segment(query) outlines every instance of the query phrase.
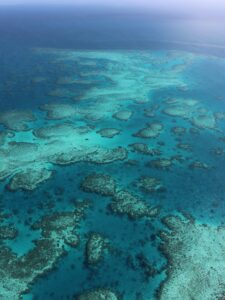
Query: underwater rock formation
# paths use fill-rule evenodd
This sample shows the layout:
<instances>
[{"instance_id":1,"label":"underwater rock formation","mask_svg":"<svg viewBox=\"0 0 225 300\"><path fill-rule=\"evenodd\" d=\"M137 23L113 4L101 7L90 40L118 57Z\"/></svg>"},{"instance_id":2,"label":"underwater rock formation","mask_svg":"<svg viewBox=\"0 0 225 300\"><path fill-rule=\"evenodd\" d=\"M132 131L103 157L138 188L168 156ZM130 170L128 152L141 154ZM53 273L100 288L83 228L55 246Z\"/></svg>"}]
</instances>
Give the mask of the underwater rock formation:
<instances>
[{"instance_id":1,"label":"underwater rock formation","mask_svg":"<svg viewBox=\"0 0 225 300\"><path fill-rule=\"evenodd\" d=\"M175 216L168 216L163 219L163 223L167 226L170 231L164 231L159 234L163 242L160 248L163 253L166 257L168 261L167 278L160 288L158 295L158 299L163 300L175 300L179 299L188 300L192 299L205 300L220 299L224 292L225 276L225 228L211 225L200 224L191 220L185 219Z\"/></svg>"},{"instance_id":2,"label":"underwater rock formation","mask_svg":"<svg viewBox=\"0 0 225 300\"><path fill-rule=\"evenodd\" d=\"M106 246L105 239L101 234L97 233L91 233L89 237L86 246L86 261L88 265L95 265L100 262L101 258L102 260L103 252Z\"/></svg>"}]
</instances>

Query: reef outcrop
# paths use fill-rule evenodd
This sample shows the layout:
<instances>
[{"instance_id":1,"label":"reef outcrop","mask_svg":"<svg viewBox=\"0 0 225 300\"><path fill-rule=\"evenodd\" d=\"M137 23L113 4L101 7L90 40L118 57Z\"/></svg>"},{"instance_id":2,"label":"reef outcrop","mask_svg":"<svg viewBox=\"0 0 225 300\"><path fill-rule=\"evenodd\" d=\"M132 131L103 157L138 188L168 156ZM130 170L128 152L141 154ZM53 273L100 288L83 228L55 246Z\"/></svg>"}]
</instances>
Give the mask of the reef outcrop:
<instances>
[{"instance_id":1,"label":"reef outcrop","mask_svg":"<svg viewBox=\"0 0 225 300\"><path fill-rule=\"evenodd\" d=\"M106 248L106 243L105 239L101 234L97 233L91 233L89 236L86 246L86 261L87 265L95 265L99 263L102 260L103 256L104 249Z\"/></svg>"},{"instance_id":2,"label":"reef outcrop","mask_svg":"<svg viewBox=\"0 0 225 300\"><path fill-rule=\"evenodd\" d=\"M52 171L45 168L33 169L28 169L30 168L26 169L21 172L15 174L12 178L7 187L8 187L9 190L14 191L20 189L27 190L25 191L30 191L35 189L43 182L51 178L53 174L53 172Z\"/></svg>"},{"instance_id":3,"label":"reef outcrop","mask_svg":"<svg viewBox=\"0 0 225 300\"><path fill-rule=\"evenodd\" d=\"M7 111L0 114L0 124L2 124L8 129L16 131L24 131L29 130L28 122L32 122L36 120L36 118L32 112L30 111L18 111L14 110L16 111Z\"/></svg>"},{"instance_id":4,"label":"reef outcrop","mask_svg":"<svg viewBox=\"0 0 225 300\"><path fill-rule=\"evenodd\" d=\"M81 294L76 297L75 296L75 300L120 300L122 299L118 297L115 292L114 292L109 289L103 288L99 289L98 289L85 292Z\"/></svg>"},{"instance_id":5,"label":"reef outcrop","mask_svg":"<svg viewBox=\"0 0 225 300\"><path fill-rule=\"evenodd\" d=\"M8 246L3 243L0 246L0 279L1 285L0 294L0 298L7 300L17 299L21 299L22 295L27 292L34 281L39 277L49 271L55 266L59 259L61 257L66 254L67 250L66 249L67 245L76 246L78 241L79 227L85 215L85 210L89 207L89 203L83 201L79 201L74 211L70 212L61 212L53 214L54 215L45 216L39 221L32 225L32 230L41 230L41 238L34 241L34 247L22 256L19 256L11 250ZM9 234L5 237L9 238Z\"/></svg>"},{"instance_id":6,"label":"reef outcrop","mask_svg":"<svg viewBox=\"0 0 225 300\"><path fill-rule=\"evenodd\" d=\"M170 231L164 231L159 234L163 242L160 248L163 253L166 257L168 261L167 278L160 288L158 295L158 299L163 300L174 300L179 299L188 300L192 299L205 300L220 299L224 295L225 273L225 254L224 250L225 232L225 228L211 225L200 224L190 219L182 218L175 216L168 216L163 219L163 222Z\"/></svg>"},{"instance_id":7,"label":"reef outcrop","mask_svg":"<svg viewBox=\"0 0 225 300\"><path fill-rule=\"evenodd\" d=\"M75 116L78 115L78 110L76 106L75 105L58 103L53 103L49 104L46 104L41 106L40 109L47 112L47 119L52 120L59 120L67 118L70 118Z\"/></svg>"},{"instance_id":8,"label":"reef outcrop","mask_svg":"<svg viewBox=\"0 0 225 300\"><path fill-rule=\"evenodd\" d=\"M128 110L122 110L117 112L112 116L116 119L122 121L127 121L132 117L133 113L132 111Z\"/></svg>"},{"instance_id":9,"label":"reef outcrop","mask_svg":"<svg viewBox=\"0 0 225 300\"><path fill-rule=\"evenodd\" d=\"M163 129L163 125L160 123L151 123L146 127L140 130L136 133L134 135L135 137L146 138L154 138L158 137L161 133Z\"/></svg>"},{"instance_id":10,"label":"reef outcrop","mask_svg":"<svg viewBox=\"0 0 225 300\"><path fill-rule=\"evenodd\" d=\"M108 175L102 174L93 173L93 174L88 175L83 181L81 185L81 188L86 192L88 192L100 194L104 196L112 196L115 194L116 188L116 182L112 177Z\"/></svg>"},{"instance_id":11,"label":"reef outcrop","mask_svg":"<svg viewBox=\"0 0 225 300\"><path fill-rule=\"evenodd\" d=\"M144 191L148 193L157 192L162 192L166 190L164 186L160 180L154 177L145 176L141 176L135 183L135 185Z\"/></svg>"},{"instance_id":12,"label":"reef outcrop","mask_svg":"<svg viewBox=\"0 0 225 300\"><path fill-rule=\"evenodd\" d=\"M113 138L115 136L120 134L121 130L114 128L104 128L98 131L96 132L101 135L101 137L109 138Z\"/></svg>"},{"instance_id":13,"label":"reef outcrop","mask_svg":"<svg viewBox=\"0 0 225 300\"><path fill-rule=\"evenodd\" d=\"M112 212L120 215L127 215L129 218L134 220L139 219L145 217L154 217L158 215L159 213L159 207L152 207L144 201L138 197L125 190L122 190L117 192L114 196L112 201L110 205L110 210L111 208Z\"/></svg>"},{"instance_id":14,"label":"reef outcrop","mask_svg":"<svg viewBox=\"0 0 225 300\"><path fill-rule=\"evenodd\" d=\"M121 215L127 215L131 219L139 219L145 217L155 217L159 212L159 207L154 207L150 206L147 202L137 196L134 195L117 184L115 180L109 175L93 173L88 176L83 180L81 184L81 188L85 191L95 193L106 196L110 196L112 200L109 206L110 209L113 213Z\"/></svg>"}]
</instances>

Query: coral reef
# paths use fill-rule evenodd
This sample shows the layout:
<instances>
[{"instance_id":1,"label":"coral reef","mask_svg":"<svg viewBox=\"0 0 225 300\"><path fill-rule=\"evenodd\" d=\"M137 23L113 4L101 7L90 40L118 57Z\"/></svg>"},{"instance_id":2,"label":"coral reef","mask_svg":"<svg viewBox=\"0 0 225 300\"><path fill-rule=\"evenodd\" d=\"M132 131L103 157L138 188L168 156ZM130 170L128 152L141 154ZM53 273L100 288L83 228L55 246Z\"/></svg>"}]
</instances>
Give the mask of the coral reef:
<instances>
[{"instance_id":1,"label":"coral reef","mask_svg":"<svg viewBox=\"0 0 225 300\"><path fill-rule=\"evenodd\" d=\"M191 120L192 124L197 127L200 128L215 129L216 127L216 120L213 114L207 113L203 114L201 114L193 117Z\"/></svg>"},{"instance_id":2,"label":"coral reef","mask_svg":"<svg viewBox=\"0 0 225 300\"><path fill-rule=\"evenodd\" d=\"M163 112L168 115L173 117L177 117L188 118L190 114L190 107L186 105L171 105L165 109L164 110Z\"/></svg>"},{"instance_id":3,"label":"coral reef","mask_svg":"<svg viewBox=\"0 0 225 300\"><path fill-rule=\"evenodd\" d=\"M146 192L152 193L153 192L160 192L165 191L165 188L160 180L156 178L147 176L143 176L139 178L135 183L138 187Z\"/></svg>"},{"instance_id":4,"label":"coral reef","mask_svg":"<svg viewBox=\"0 0 225 300\"><path fill-rule=\"evenodd\" d=\"M177 135L181 135L185 134L186 130L186 128L182 127L175 126L177 127L172 127L171 130L171 132Z\"/></svg>"},{"instance_id":5,"label":"coral reef","mask_svg":"<svg viewBox=\"0 0 225 300\"><path fill-rule=\"evenodd\" d=\"M189 165L189 168L192 169L206 169L206 170L210 168L210 166L206 163L199 161L195 161Z\"/></svg>"},{"instance_id":6,"label":"coral reef","mask_svg":"<svg viewBox=\"0 0 225 300\"><path fill-rule=\"evenodd\" d=\"M3 226L0 226L0 240L13 239L15 239L18 233L16 229L16 228L10 226L6 226L7 225Z\"/></svg>"},{"instance_id":7,"label":"coral reef","mask_svg":"<svg viewBox=\"0 0 225 300\"><path fill-rule=\"evenodd\" d=\"M102 129L96 132L99 133L102 137L111 138L112 138L117 135L121 132L121 130L114 128L106 128Z\"/></svg>"},{"instance_id":8,"label":"coral reef","mask_svg":"<svg viewBox=\"0 0 225 300\"><path fill-rule=\"evenodd\" d=\"M208 111L203 107L199 105L198 101L193 99L173 99L169 101L166 101L167 107L162 111L166 114L173 117L180 117L187 120L193 125L198 128L212 129L216 129L216 120L217 120L215 116L212 112Z\"/></svg>"},{"instance_id":9,"label":"coral reef","mask_svg":"<svg viewBox=\"0 0 225 300\"><path fill-rule=\"evenodd\" d=\"M154 217L159 214L159 209L158 207L154 207L154 208L149 205L141 199L125 190L122 190L117 192L114 196L112 201L110 205L110 208L114 213L122 215L127 215L129 218L134 220L139 219L145 217Z\"/></svg>"},{"instance_id":10,"label":"coral reef","mask_svg":"<svg viewBox=\"0 0 225 300\"><path fill-rule=\"evenodd\" d=\"M159 212L159 207L151 207L148 203L136 196L127 191L122 189L115 181L111 176L103 174L99 174L93 173L86 177L81 184L82 189L85 191L99 194L105 196L111 196L112 200L109 206L110 210L114 213L122 215L127 215L131 219L139 219L145 217L152 217L156 216Z\"/></svg>"},{"instance_id":11,"label":"coral reef","mask_svg":"<svg viewBox=\"0 0 225 300\"><path fill-rule=\"evenodd\" d=\"M69 212L55 213L54 215L46 216L40 221L32 225L32 228L36 230L41 230L41 239L34 241L34 247L25 254L21 256L17 256L10 248L3 244L0 245L0 250L1 254L0 261L0 278L1 283L0 298L8 300L15 299L21 299L22 294L23 294L29 290L31 284L40 276L51 270L56 264L60 257L66 253L65 243L73 246L77 246L77 236L80 223L84 217L85 210L89 207L89 203L80 201L81 202L77 202L77 206L74 212Z\"/></svg>"},{"instance_id":12,"label":"coral reef","mask_svg":"<svg viewBox=\"0 0 225 300\"><path fill-rule=\"evenodd\" d=\"M84 147L77 149L75 148L70 151L61 153L57 153L50 157L49 161L56 164L63 165L80 162L91 162L96 164L100 164L111 163L118 160L123 160L127 158L127 151L126 149L121 147L110 149L109 149L97 147L90 148Z\"/></svg>"},{"instance_id":13,"label":"coral reef","mask_svg":"<svg viewBox=\"0 0 225 300\"><path fill-rule=\"evenodd\" d=\"M100 289L98 289L90 291L85 292L79 295L74 299L77 300L117 300L122 299L118 297L115 292L111 291L110 289L102 288Z\"/></svg>"},{"instance_id":14,"label":"coral reef","mask_svg":"<svg viewBox=\"0 0 225 300\"><path fill-rule=\"evenodd\" d=\"M116 119L122 121L127 121L132 117L133 113L132 111L128 110L121 110L117 112L112 116Z\"/></svg>"},{"instance_id":15,"label":"coral reef","mask_svg":"<svg viewBox=\"0 0 225 300\"><path fill-rule=\"evenodd\" d=\"M144 128L140 130L136 133L135 132L134 136L142 138L155 138L159 136L163 129L163 125L160 123L151 123L153 124L149 124L148 127Z\"/></svg>"},{"instance_id":16,"label":"coral reef","mask_svg":"<svg viewBox=\"0 0 225 300\"><path fill-rule=\"evenodd\" d=\"M3 131L0 131L0 144L1 146L4 145L7 139L8 138L12 138L14 137L14 133L9 131L5 131L7 130Z\"/></svg>"},{"instance_id":17,"label":"coral reef","mask_svg":"<svg viewBox=\"0 0 225 300\"><path fill-rule=\"evenodd\" d=\"M149 167L151 167L159 169L163 169L165 170L170 168L173 164L173 160L171 157L170 159L162 158L163 159L158 159L152 160L146 164Z\"/></svg>"},{"instance_id":18,"label":"coral reef","mask_svg":"<svg viewBox=\"0 0 225 300\"><path fill-rule=\"evenodd\" d=\"M93 193L97 193L106 196L112 196L115 194L116 188L116 183L114 179L111 176L103 174L98 174L94 173L89 175L82 181L81 187L84 191Z\"/></svg>"},{"instance_id":19,"label":"coral reef","mask_svg":"<svg viewBox=\"0 0 225 300\"><path fill-rule=\"evenodd\" d=\"M163 253L168 259L167 278L165 282L161 286L158 295L158 299L163 300L171 300L180 299L187 300L194 299L203 300L220 299L220 295L224 293L225 277L225 254L224 250L225 232L225 228L202 224L197 223L192 220L184 219L174 216L169 216L163 219L163 223L170 229L170 232L166 231L161 232L160 236L163 242L160 248Z\"/></svg>"},{"instance_id":20,"label":"coral reef","mask_svg":"<svg viewBox=\"0 0 225 300\"><path fill-rule=\"evenodd\" d=\"M8 186L9 190L14 191L18 189L21 189L29 191L36 189L41 183L51 178L53 173L52 171L45 168L35 169L28 169L30 168L26 169L21 172L15 174L12 178Z\"/></svg>"},{"instance_id":21,"label":"coral reef","mask_svg":"<svg viewBox=\"0 0 225 300\"><path fill-rule=\"evenodd\" d=\"M179 143L175 146L178 146L176 147L182 150L191 151L192 151L192 145L187 143Z\"/></svg>"},{"instance_id":22,"label":"coral reef","mask_svg":"<svg viewBox=\"0 0 225 300\"><path fill-rule=\"evenodd\" d=\"M2 124L8 129L16 131L24 131L29 130L29 128L27 124L29 122L35 121L36 119L32 112L28 111L18 111L14 110L16 111L10 111L4 112L0 114L0 124Z\"/></svg>"},{"instance_id":23,"label":"coral reef","mask_svg":"<svg viewBox=\"0 0 225 300\"><path fill-rule=\"evenodd\" d=\"M53 103L51 104L46 104L42 106L41 105L41 110L46 111L47 113L47 119L52 120L59 120L76 116L78 113L78 109L74 105L66 104Z\"/></svg>"},{"instance_id":24,"label":"coral reef","mask_svg":"<svg viewBox=\"0 0 225 300\"><path fill-rule=\"evenodd\" d=\"M86 261L88 265L95 265L100 262L101 258L102 259L104 248L105 250L106 244L105 239L101 234L97 233L91 233L89 237L86 246Z\"/></svg>"},{"instance_id":25,"label":"coral reef","mask_svg":"<svg viewBox=\"0 0 225 300\"><path fill-rule=\"evenodd\" d=\"M149 148L147 144L143 143L133 143L135 144L130 144L129 147L130 147L132 151L143 154L148 155L160 155L161 153L159 149L153 148Z\"/></svg>"},{"instance_id":26,"label":"coral reef","mask_svg":"<svg viewBox=\"0 0 225 300\"><path fill-rule=\"evenodd\" d=\"M60 124L49 126L43 127L38 129L33 132L36 137L43 139L58 138L62 137L62 138L66 137L67 139L71 138L75 136L80 136L80 135L88 133L90 130L90 128L86 126L79 127L75 127L74 125L67 123L63 123L65 124Z\"/></svg>"}]
</instances>

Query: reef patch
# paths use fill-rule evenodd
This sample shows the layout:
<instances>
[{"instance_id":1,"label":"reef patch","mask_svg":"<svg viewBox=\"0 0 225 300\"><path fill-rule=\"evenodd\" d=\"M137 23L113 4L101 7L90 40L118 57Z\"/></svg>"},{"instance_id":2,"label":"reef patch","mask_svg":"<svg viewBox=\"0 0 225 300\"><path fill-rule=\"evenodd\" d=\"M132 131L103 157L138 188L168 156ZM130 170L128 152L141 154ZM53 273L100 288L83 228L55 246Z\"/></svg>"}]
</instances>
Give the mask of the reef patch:
<instances>
[{"instance_id":1,"label":"reef patch","mask_svg":"<svg viewBox=\"0 0 225 300\"><path fill-rule=\"evenodd\" d=\"M225 273L225 255L224 250L225 232L225 228L203 224L199 224L195 221L173 216L168 216L163 219L163 223L167 226L170 231L164 231L159 234L163 242L160 248L163 253L168 259L167 277L166 281L162 284L158 295L158 299L163 300L169 300L181 299L188 300L193 299L204 300L219 299L224 295Z\"/></svg>"}]
</instances>

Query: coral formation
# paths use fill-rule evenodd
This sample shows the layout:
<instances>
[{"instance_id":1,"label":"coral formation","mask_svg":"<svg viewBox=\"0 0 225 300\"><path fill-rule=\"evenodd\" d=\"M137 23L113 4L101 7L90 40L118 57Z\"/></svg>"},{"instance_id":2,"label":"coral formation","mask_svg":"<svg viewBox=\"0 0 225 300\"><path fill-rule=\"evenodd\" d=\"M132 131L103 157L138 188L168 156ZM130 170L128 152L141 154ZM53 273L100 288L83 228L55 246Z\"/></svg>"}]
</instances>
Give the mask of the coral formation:
<instances>
[{"instance_id":1,"label":"coral formation","mask_svg":"<svg viewBox=\"0 0 225 300\"><path fill-rule=\"evenodd\" d=\"M139 219L145 217L154 217L159 214L159 209L158 207L154 207L154 208L149 205L141 199L125 190L120 190L122 191L119 191L114 195L113 200L110 205L110 208L114 213L123 215L127 215L130 219L135 219L133 220Z\"/></svg>"},{"instance_id":2,"label":"coral formation","mask_svg":"<svg viewBox=\"0 0 225 300\"><path fill-rule=\"evenodd\" d=\"M132 117L133 113L132 111L128 110L121 110L117 112L112 116L116 119L122 121L127 121Z\"/></svg>"},{"instance_id":3,"label":"coral formation","mask_svg":"<svg viewBox=\"0 0 225 300\"><path fill-rule=\"evenodd\" d=\"M187 143L179 143L175 146L178 146L176 147L182 150L191 151L192 151L192 145Z\"/></svg>"},{"instance_id":4,"label":"coral formation","mask_svg":"<svg viewBox=\"0 0 225 300\"><path fill-rule=\"evenodd\" d=\"M35 169L31 169L29 168L15 174L12 178L8 186L10 190L14 191L18 189L28 190L28 191L36 189L40 184L41 183L51 178L53 173L52 171L45 168Z\"/></svg>"},{"instance_id":5,"label":"coral formation","mask_svg":"<svg viewBox=\"0 0 225 300\"><path fill-rule=\"evenodd\" d=\"M162 284L158 295L158 299L163 300L172 300L179 299L188 300L193 299L204 300L219 299L224 292L225 276L224 272L225 268L225 254L224 250L225 232L224 227L218 227L211 225L199 224L190 220L174 216L169 216L163 219L164 224L170 229L170 232L166 231L161 232L160 236L163 242L160 248L168 260L167 277L166 281Z\"/></svg>"},{"instance_id":6,"label":"coral formation","mask_svg":"<svg viewBox=\"0 0 225 300\"><path fill-rule=\"evenodd\" d=\"M34 130L34 135L39 138L45 139L65 137L68 139L73 137L88 133L90 130L90 128L86 126L79 127L75 127L74 125L67 123L63 123L65 124L60 124L49 126L43 127L36 130Z\"/></svg>"},{"instance_id":7,"label":"coral formation","mask_svg":"<svg viewBox=\"0 0 225 300\"><path fill-rule=\"evenodd\" d=\"M148 155L160 155L161 153L159 149L153 148L149 148L147 144L143 143L133 143L135 144L130 144L129 147L130 147L132 151L143 154Z\"/></svg>"},{"instance_id":8,"label":"coral formation","mask_svg":"<svg viewBox=\"0 0 225 300\"><path fill-rule=\"evenodd\" d=\"M197 127L202 128L215 129L216 127L216 120L213 114L207 113L203 114L200 114L196 116L194 116L191 120L192 124Z\"/></svg>"},{"instance_id":9,"label":"coral formation","mask_svg":"<svg viewBox=\"0 0 225 300\"><path fill-rule=\"evenodd\" d=\"M29 127L27 123L30 122L35 121L36 119L32 112L28 111L19 111L13 110L15 111L10 111L2 112L0 115L0 124L2 124L8 129L18 131L24 131L29 130Z\"/></svg>"},{"instance_id":10,"label":"coral formation","mask_svg":"<svg viewBox=\"0 0 225 300\"><path fill-rule=\"evenodd\" d=\"M16 228L10 226L6 226L7 225L3 226L0 226L0 240L13 239L15 239L18 233L16 229Z\"/></svg>"},{"instance_id":11,"label":"coral formation","mask_svg":"<svg viewBox=\"0 0 225 300\"><path fill-rule=\"evenodd\" d=\"M8 300L15 299L21 299L22 295L29 290L31 284L40 276L51 270L55 265L61 256L66 253L65 243L75 246L77 245L77 240L76 231L78 234L79 225L84 217L85 210L88 208L89 204L86 202L79 201L74 212L68 212L56 213L53 215L43 217L41 221L34 224L32 228L36 230L41 230L41 239L34 241L34 247L25 254L21 256L17 256L10 248L3 244L1 244L0 249L1 254L0 261L0 275L1 281L0 298Z\"/></svg>"},{"instance_id":12,"label":"coral formation","mask_svg":"<svg viewBox=\"0 0 225 300\"><path fill-rule=\"evenodd\" d=\"M165 158L161 158L163 159L158 159L152 160L149 162L147 164L148 167L151 167L159 169L165 169L165 170L170 168L173 164L173 159L171 158L169 159Z\"/></svg>"},{"instance_id":13,"label":"coral formation","mask_svg":"<svg viewBox=\"0 0 225 300\"><path fill-rule=\"evenodd\" d=\"M155 138L159 136L163 129L163 125L160 123L151 123L153 124L149 124L148 127L144 128L140 130L136 133L135 132L134 136L144 138Z\"/></svg>"},{"instance_id":14,"label":"coral formation","mask_svg":"<svg viewBox=\"0 0 225 300\"><path fill-rule=\"evenodd\" d=\"M103 236L101 234L97 233L91 233L89 237L86 246L86 261L88 265L94 265L98 263L99 263L102 258L104 249L106 246L105 240Z\"/></svg>"},{"instance_id":15,"label":"coral formation","mask_svg":"<svg viewBox=\"0 0 225 300\"><path fill-rule=\"evenodd\" d=\"M171 128L171 132L172 132L177 135L182 135L186 132L186 128L182 127L175 126L177 127L173 127Z\"/></svg>"},{"instance_id":16,"label":"coral formation","mask_svg":"<svg viewBox=\"0 0 225 300\"><path fill-rule=\"evenodd\" d=\"M195 161L189 165L189 168L192 169L208 169L210 168L208 164L200 161Z\"/></svg>"},{"instance_id":17,"label":"coral formation","mask_svg":"<svg viewBox=\"0 0 225 300\"><path fill-rule=\"evenodd\" d=\"M112 200L109 206L112 212L122 215L126 215L132 219L137 219L145 217L152 217L156 216L159 212L159 207L151 207L148 203L136 196L127 191L122 189L119 185L117 185L115 181L111 176L102 174L98 174L94 173L86 177L81 184L82 189L85 191L95 193L106 196L111 196Z\"/></svg>"},{"instance_id":18,"label":"coral formation","mask_svg":"<svg viewBox=\"0 0 225 300\"><path fill-rule=\"evenodd\" d=\"M139 178L135 184L140 188L146 192L152 193L153 192L160 192L165 191L165 188L160 180L156 178L147 176L143 176Z\"/></svg>"},{"instance_id":19,"label":"coral formation","mask_svg":"<svg viewBox=\"0 0 225 300\"><path fill-rule=\"evenodd\" d=\"M75 148L70 151L62 153L56 153L49 158L49 161L56 164L63 165L79 162L91 162L96 164L100 164L111 163L118 160L123 160L127 158L127 153L126 149L121 147L110 149L109 149L97 147L90 148L84 147L82 148L78 148L80 149Z\"/></svg>"},{"instance_id":20,"label":"coral formation","mask_svg":"<svg viewBox=\"0 0 225 300\"><path fill-rule=\"evenodd\" d=\"M61 119L73 117L77 115L78 113L78 109L74 105L66 104L53 103L49 104L46 104L41 106L41 110L46 111L47 113L47 119L54 120L59 120Z\"/></svg>"},{"instance_id":21,"label":"coral formation","mask_svg":"<svg viewBox=\"0 0 225 300\"><path fill-rule=\"evenodd\" d=\"M97 193L106 196L113 196L115 193L116 187L116 183L114 179L111 176L103 174L98 174L94 173L89 175L82 181L81 187L84 191L93 193Z\"/></svg>"},{"instance_id":22,"label":"coral formation","mask_svg":"<svg viewBox=\"0 0 225 300\"><path fill-rule=\"evenodd\" d=\"M96 132L99 133L102 137L111 138L112 138L117 135L122 131L115 128L105 128L103 129L102 129Z\"/></svg>"},{"instance_id":23,"label":"coral formation","mask_svg":"<svg viewBox=\"0 0 225 300\"><path fill-rule=\"evenodd\" d=\"M109 289L103 288L99 289L98 289L90 291L85 292L79 295L74 299L76 300L117 300L121 299L116 295L117 294Z\"/></svg>"}]
</instances>

